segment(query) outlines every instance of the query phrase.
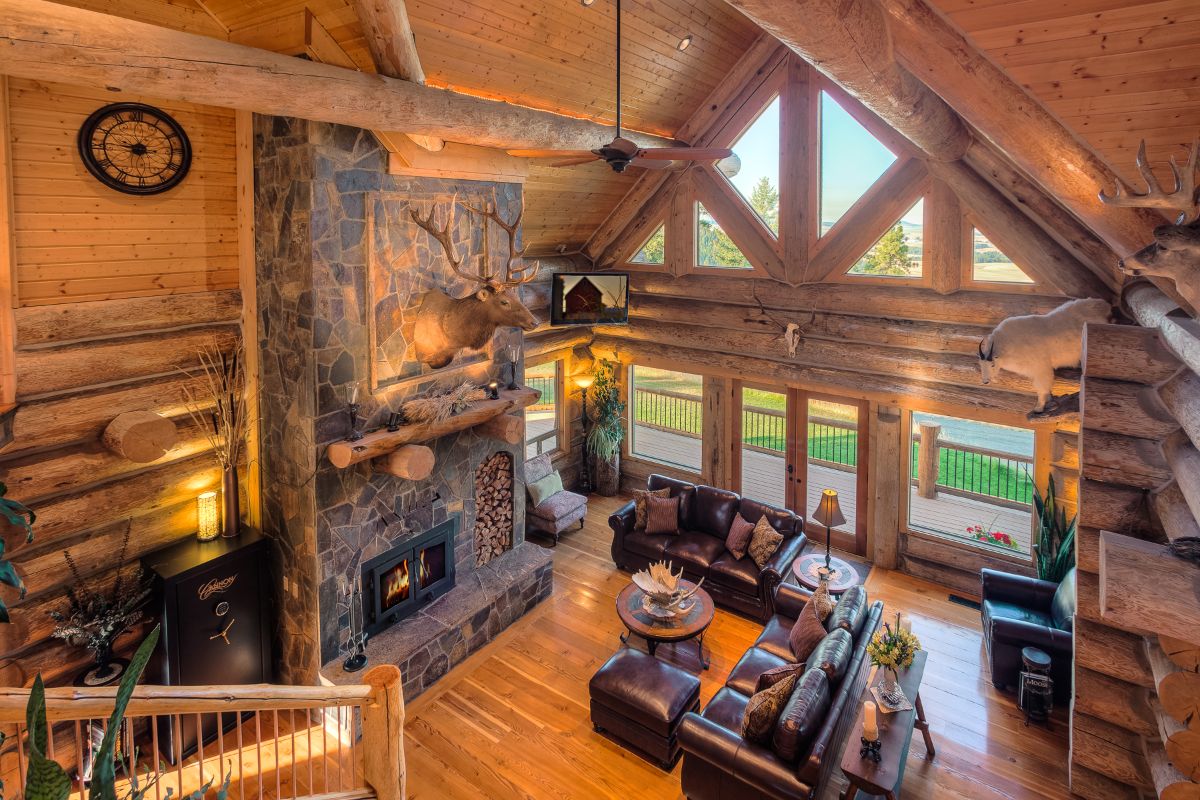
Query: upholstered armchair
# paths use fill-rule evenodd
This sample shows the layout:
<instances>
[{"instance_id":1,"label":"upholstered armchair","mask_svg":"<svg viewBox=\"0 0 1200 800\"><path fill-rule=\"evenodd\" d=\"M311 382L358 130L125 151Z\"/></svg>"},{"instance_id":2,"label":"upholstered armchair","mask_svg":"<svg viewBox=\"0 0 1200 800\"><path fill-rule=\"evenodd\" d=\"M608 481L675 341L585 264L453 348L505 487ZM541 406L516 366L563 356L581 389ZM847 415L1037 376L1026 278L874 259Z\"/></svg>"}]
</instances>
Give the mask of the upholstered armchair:
<instances>
[{"instance_id":1,"label":"upholstered armchair","mask_svg":"<svg viewBox=\"0 0 1200 800\"><path fill-rule=\"evenodd\" d=\"M984 637L993 684L1000 689L1017 689L1022 668L1021 650L1026 647L1035 647L1047 653L1052 660L1051 675L1054 681L1055 697L1060 702L1069 702L1071 697L1073 653L1073 618L1076 610L1075 569L1069 572L1060 584L983 568L981 572L982 618Z\"/></svg>"},{"instance_id":2,"label":"upholstered armchair","mask_svg":"<svg viewBox=\"0 0 1200 800\"><path fill-rule=\"evenodd\" d=\"M560 490L535 505L533 496L529 496L529 502L526 509L526 527L528 531L536 531L551 537L556 545L561 534L571 526L577 524L582 528L588 505L587 497L567 490ZM529 485L550 475L555 471L548 453L534 457L525 462L525 478L528 496Z\"/></svg>"}]
</instances>

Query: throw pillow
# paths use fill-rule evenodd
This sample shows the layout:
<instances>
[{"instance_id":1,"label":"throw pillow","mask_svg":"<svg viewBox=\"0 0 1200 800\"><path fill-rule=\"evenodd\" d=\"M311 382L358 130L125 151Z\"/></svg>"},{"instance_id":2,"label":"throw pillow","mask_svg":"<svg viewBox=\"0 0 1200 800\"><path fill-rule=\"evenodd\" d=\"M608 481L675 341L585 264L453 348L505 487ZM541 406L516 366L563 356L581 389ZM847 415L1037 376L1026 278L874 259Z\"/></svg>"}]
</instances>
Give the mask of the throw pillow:
<instances>
[{"instance_id":1,"label":"throw pillow","mask_svg":"<svg viewBox=\"0 0 1200 800\"><path fill-rule=\"evenodd\" d=\"M538 480L526 486L535 508L543 503L543 502L564 489L561 477L556 470Z\"/></svg>"},{"instance_id":2,"label":"throw pillow","mask_svg":"<svg viewBox=\"0 0 1200 800\"><path fill-rule=\"evenodd\" d=\"M647 534L678 534L679 498L670 498L648 497L647 502L648 507L646 526L645 530Z\"/></svg>"},{"instance_id":3,"label":"throw pillow","mask_svg":"<svg viewBox=\"0 0 1200 800\"><path fill-rule=\"evenodd\" d=\"M754 530L755 526L745 520L740 514L735 514L725 541L726 548L735 558L740 560L746 555Z\"/></svg>"},{"instance_id":4,"label":"throw pillow","mask_svg":"<svg viewBox=\"0 0 1200 800\"><path fill-rule=\"evenodd\" d=\"M742 722L742 737L752 741L764 744L769 741L781 714L790 697L798 679L798 675L792 674L767 689L752 696L747 703Z\"/></svg>"},{"instance_id":5,"label":"throw pillow","mask_svg":"<svg viewBox=\"0 0 1200 800\"><path fill-rule=\"evenodd\" d=\"M665 498L670 496L670 488L664 488L656 490L635 490L633 493L635 505L635 518L634 531L641 531L645 530L647 517L647 498L652 497L656 497Z\"/></svg>"},{"instance_id":6,"label":"throw pillow","mask_svg":"<svg viewBox=\"0 0 1200 800\"><path fill-rule=\"evenodd\" d=\"M824 626L818 618L812 603L807 603L789 633L789 642L794 656L798 662L804 662L827 634Z\"/></svg>"},{"instance_id":7,"label":"throw pillow","mask_svg":"<svg viewBox=\"0 0 1200 800\"><path fill-rule=\"evenodd\" d=\"M814 606L818 617L823 623L830 616L836 605L836 601L829 593L827 581L820 581L817 589L808 602Z\"/></svg>"},{"instance_id":8,"label":"throw pillow","mask_svg":"<svg viewBox=\"0 0 1200 800\"><path fill-rule=\"evenodd\" d=\"M766 516L762 516L754 528L748 550L753 560L760 570L764 568L767 563L777 550L784 537L771 526Z\"/></svg>"},{"instance_id":9,"label":"throw pillow","mask_svg":"<svg viewBox=\"0 0 1200 800\"><path fill-rule=\"evenodd\" d=\"M805 664L799 663L788 664L767 670L760 675L756 684L755 693L761 692L771 687L790 676L794 676L798 678L805 670Z\"/></svg>"}]
</instances>

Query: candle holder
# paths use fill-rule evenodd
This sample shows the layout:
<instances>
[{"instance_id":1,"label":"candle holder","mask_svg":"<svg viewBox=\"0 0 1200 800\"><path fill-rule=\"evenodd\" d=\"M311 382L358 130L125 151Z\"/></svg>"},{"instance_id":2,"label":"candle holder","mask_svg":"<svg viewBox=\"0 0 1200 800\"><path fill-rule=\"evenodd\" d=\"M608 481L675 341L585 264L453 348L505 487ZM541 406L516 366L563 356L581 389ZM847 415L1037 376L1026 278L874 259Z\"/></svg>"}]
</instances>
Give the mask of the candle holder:
<instances>
[{"instance_id":1,"label":"candle holder","mask_svg":"<svg viewBox=\"0 0 1200 800\"><path fill-rule=\"evenodd\" d=\"M510 378L506 389L513 390L520 388L517 379L517 364L521 351L519 347L515 346L510 346L505 350L509 361L509 372Z\"/></svg>"},{"instance_id":2,"label":"candle holder","mask_svg":"<svg viewBox=\"0 0 1200 800\"><path fill-rule=\"evenodd\" d=\"M860 737L861 746L860 751L860 759L873 761L875 763L881 763L881 739L869 740L864 737Z\"/></svg>"},{"instance_id":3,"label":"candle holder","mask_svg":"<svg viewBox=\"0 0 1200 800\"><path fill-rule=\"evenodd\" d=\"M499 399L499 385L498 381L492 380L487 385L488 398L494 400Z\"/></svg>"},{"instance_id":4,"label":"candle holder","mask_svg":"<svg viewBox=\"0 0 1200 800\"><path fill-rule=\"evenodd\" d=\"M358 401L358 383L353 383L348 385L344 389L344 393L349 419L350 432L346 437L346 441L357 441L363 438L363 433L358 429L357 425L360 408Z\"/></svg>"},{"instance_id":5,"label":"candle holder","mask_svg":"<svg viewBox=\"0 0 1200 800\"><path fill-rule=\"evenodd\" d=\"M404 423L405 417L402 411L398 411L396 412L391 412L388 417L386 428L388 432L395 432L399 430L400 426Z\"/></svg>"}]
</instances>

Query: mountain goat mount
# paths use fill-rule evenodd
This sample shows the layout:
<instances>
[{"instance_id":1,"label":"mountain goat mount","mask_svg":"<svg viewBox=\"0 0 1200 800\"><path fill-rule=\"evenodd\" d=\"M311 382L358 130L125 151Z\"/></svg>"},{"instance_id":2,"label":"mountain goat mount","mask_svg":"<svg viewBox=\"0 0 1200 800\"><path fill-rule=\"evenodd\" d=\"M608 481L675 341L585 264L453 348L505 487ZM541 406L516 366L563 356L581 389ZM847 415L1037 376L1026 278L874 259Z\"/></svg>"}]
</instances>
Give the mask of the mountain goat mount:
<instances>
[{"instance_id":1,"label":"mountain goat mount","mask_svg":"<svg viewBox=\"0 0 1200 800\"><path fill-rule=\"evenodd\" d=\"M479 288L461 298L454 298L442 289L429 290L421 299L414 332L417 359L423 364L435 369L445 367L464 349L481 350L488 344L496 328L514 326L530 332L539 322L518 297L517 287L534 279L540 267L540 262L525 263L524 248L517 249L516 239L523 212L523 207L511 223L505 223L493 202L485 202L481 209L459 202L457 193L450 202L444 226L438 227L433 221L437 213L436 203L424 217L415 209L409 209L413 221L441 245L452 271ZM482 252L477 273L463 267L474 259L471 253L460 254L452 240L457 206L482 221ZM502 277L496 277L490 250L490 226L493 222L507 234L508 252L503 261Z\"/></svg>"},{"instance_id":2,"label":"mountain goat mount","mask_svg":"<svg viewBox=\"0 0 1200 800\"><path fill-rule=\"evenodd\" d=\"M1078 394L1072 395L1051 406L1052 390L1056 368L1077 368L1081 366L1084 329L1087 323L1106 323L1110 321L1112 309L1108 301L1090 298L1069 301L1047 313L1009 317L1001 322L979 344L978 353L983 385L990 383L993 371L999 369L1025 377L1031 381L1038 397L1037 404L1029 417L1065 412L1066 401L1072 398L1077 402Z\"/></svg>"},{"instance_id":3,"label":"mountain goat mount","mask_svg":"<svg viewBox=\"0 0 1200 800\"><path fill-rule=\"evenodd\" d=\"M1189 158L1182 167L1172 157L1169 164L1174 184L1172 191L1165 191L1147 162L1145 141L1140 144L1135 164L1147 185L1146 193L1136 193L1118 179L1115 193L1110 195L1103 191L1099 195L1102 202L1113 206L1155 209L1180 212L1174 223L1158 226L1153 233L1154 241L1120 262L1121 271L1129 277L1158 277L1173 280L1176 291L1190 306L1191 313L1200 314L1200 204L1198 200L1196 175L1200 152L1200 138L1193 143Z\"/></svg>"}]
</instances>

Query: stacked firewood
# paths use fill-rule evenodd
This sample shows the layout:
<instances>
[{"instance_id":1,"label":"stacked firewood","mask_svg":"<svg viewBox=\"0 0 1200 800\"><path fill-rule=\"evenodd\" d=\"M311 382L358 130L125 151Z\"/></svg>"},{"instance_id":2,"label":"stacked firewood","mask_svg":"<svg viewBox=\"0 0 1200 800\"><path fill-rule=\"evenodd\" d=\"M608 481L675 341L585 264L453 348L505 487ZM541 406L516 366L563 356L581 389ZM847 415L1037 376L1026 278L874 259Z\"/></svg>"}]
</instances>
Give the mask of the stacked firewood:
<instances>
[{"instance_id":1,"label":"stacked firewood","mask_svg":"<svg viewBox=\"0 0 1200 800\"><path fill-rule=\"evenodd\" d=\"M481 566L511 548L513 539L513 491L514 473L512 456L506 452L496 452L482 463L475 473L475 508L476 514L474 530L477 566Z\"/></svg>"}]
</instances>

